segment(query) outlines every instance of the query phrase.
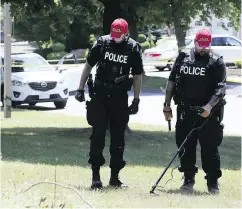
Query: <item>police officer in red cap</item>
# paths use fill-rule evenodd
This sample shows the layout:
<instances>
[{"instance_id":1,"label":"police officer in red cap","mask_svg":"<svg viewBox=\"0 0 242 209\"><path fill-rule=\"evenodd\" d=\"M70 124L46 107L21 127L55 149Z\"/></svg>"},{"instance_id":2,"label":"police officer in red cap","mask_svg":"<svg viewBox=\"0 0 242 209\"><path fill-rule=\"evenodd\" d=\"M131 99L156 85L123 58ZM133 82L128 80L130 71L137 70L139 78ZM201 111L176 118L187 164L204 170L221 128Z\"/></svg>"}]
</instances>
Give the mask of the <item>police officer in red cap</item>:
<instances>
[{"instance_id":1,"label":"police officer in red cap","mask_svg":"<svg viewBox=\"0 0 242 209\"><path fill-rule=\"evenodd\" d=\"M201 147L201 153L202 169L206 174L205 178L207 182L208 191L214 194L219 192L218 179L222 174L220 167L220 157L218 148L222 141L223 137L223 125L221 122L223 118L224 97L226 92L226 67L222 58L216 54L212 52L211 48L212 36L209 30L203 29L197 33L194 42L195 46L191 50L189 54L180 52L176 60L167 83L165 101L163 110L166 120L170 120L172 116L171 102L172 98L177 106L176 139L177 146L180 147L186 137L192 129L197 121L203 122L210 114L215 105L219 105L218 109L216 108L214 113L200 130L192 135L186 142L183 149L180 153L180 164L179 171L184 173L184 182L181 189L188 190L192 190L195 183L195 175L198 171L196 165L196 148L198 139ZM193 110L200 106L200 113Z\"/></svg>"},{"instance_id":2,"label":"police officer in red cap","mask_svg":"<svg viewBox=\"0 0 242 209\"><path fill-rule=\"evenodd\" d=\"M124 135L126 127L128 123L130 114L137 114L140 100L139 96L141 88L142 75L143 71L142 54L141 45L129 37L128 24L124 19L119 18L113 21L109 35L99 37L92 47L88 55L86 63L84 67L79 86L75 98L81 102L85 101L84 87L92 68L97 64L97 68L91 100L87 102L87 122L93 127L91 137L90 149L88 162L92 167L92 182L91 189L102 188L102 183L99 172L101 167L105 162L103 151L105 144L105 138L107 127L110 127L111 142L110 143L110 153L111 157L109 166L111 169L111 177L109 183L111 186L120 187L125 185L119 180L119 173L126 163L123 156L125 145ZM134 97L132 104L128 107L128 92L133 84Z\"/></svg>"}]
</instances>

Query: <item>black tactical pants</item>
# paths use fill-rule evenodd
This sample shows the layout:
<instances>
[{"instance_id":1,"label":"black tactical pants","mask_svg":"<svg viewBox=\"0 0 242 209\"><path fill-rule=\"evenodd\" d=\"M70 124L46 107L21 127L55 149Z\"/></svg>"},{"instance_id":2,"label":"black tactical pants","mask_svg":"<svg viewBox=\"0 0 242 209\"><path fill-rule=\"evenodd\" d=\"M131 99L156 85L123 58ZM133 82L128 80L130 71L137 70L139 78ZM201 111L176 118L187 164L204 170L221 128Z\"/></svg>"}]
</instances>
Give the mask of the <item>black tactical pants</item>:
<instances>
[{"instance_id":1,"label":"black tactical pants","mask_svg":"<svg viewBox=\"0 0 242 209\"><path fill-rule=\"evenodd\" d=\"M110 153L111 157L109 167L120 170L125 166L125 162L123 158L125 143L124 137L125 131L127 125L129 120L128 105L128 96L127 92L114 92L110 94L106 92L97 92L96 94L87 105L87 119L89 123L93 128L92 133L90 139L91 140L90 147L89 158L88 162L93 166L102 166L105 162L103 155L103 150L105 146L106 129L110 124L110 133L111 137L110 146Z\"/></svg>"},{"instance_id":2,"label":"black tactical pants","mask_svg":"<svg viewBox=\"0 0 242 209\"><path fill-rule=\"evenodd\" d=\"M221 112L224 109L218 109L211 117L208 122L204 125L202 129L194 133L184 145L185 150L181 150L180 155L180 162L181 166L179 169L180 172L189 173L196 173L198 169L195 165L196 163L196 151L197 141L199 141L201 148L201 155L202 167L207 177L216 178L216 179L222 176L222 173L220 167L220 157L218 147L221 143L223 138L223 126L221 123ZM187 136L191 130L193 125L196 121L200 120L199 125L200 126L204 120L203 118L196 113L188 109L185 109L178 105L177 110L176 137L176 143L178 147L180 146Z\"/></svg>"}]
</instances>

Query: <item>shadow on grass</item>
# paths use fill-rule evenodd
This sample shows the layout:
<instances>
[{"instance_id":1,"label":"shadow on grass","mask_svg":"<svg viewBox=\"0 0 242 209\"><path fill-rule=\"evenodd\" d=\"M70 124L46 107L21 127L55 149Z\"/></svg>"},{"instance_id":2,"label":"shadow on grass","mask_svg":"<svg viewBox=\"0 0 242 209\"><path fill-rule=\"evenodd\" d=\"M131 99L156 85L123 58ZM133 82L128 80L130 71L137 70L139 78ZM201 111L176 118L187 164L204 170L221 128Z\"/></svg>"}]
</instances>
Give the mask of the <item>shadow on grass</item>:
<instances>
[{"instance_id":1,"label":"shadow on grass","mask_svg":"<svg viewBox=\"0 0 242 209\"><path fill-rule=\"evenodd\" d=\"M16 128L13 129L7 128L2 128L2 160L7 161L19 161L31 163L56 164L56 158L58 157L58 165L88 166L89 144L90 142L89 137L91 133L91 128ZM167 165L175 154L177 149L175 145L174 134L173 132L152 131L145 131L135 130L132 134L127 137L126 142L125 157L128 165L137 165L161 167ZM239 170L241 167L241 141L239 136L225 136L223 143L220 147L221 159L221 167L225 169ZM109 138L107 135L106 142L106 146L104 152L104 156L106 159L106 166L109 162ZM198 145L198 166L201 167L200 156L200 148Z\"/></svg>"},{"instance_id":2,"label":"shadow on grass","mask_svg":"<svg viewBox=\"0 0 242 209\"><path fill-rule=\"evenodd\" d=\"M161 190L163 189L158 188L157 191L162 192L164 192L170 194L176 194L193 196L202 196L206 195L207 196L211 196L211 194L208 194L210 193L204 191L204 192L199 191L195 190L191 191L184 191L180 189L167 189Z\"/></svg>"},{"instance_id":3,"label":"shadow on grass","mask_svg":"<svg viewBox=\"0 0 242 209\"><path fill-rule=\"evenodd\" d=\"M30 106L26 104L22 104L24 105L17 105L16 107L12 108L11 107L11 112L20 112L32 110L33 111L49 111L58 110L54 107L38 106ZM1 106L1 111L4 112L4 108L2 107Z\"/></svg>"}]
</instances>

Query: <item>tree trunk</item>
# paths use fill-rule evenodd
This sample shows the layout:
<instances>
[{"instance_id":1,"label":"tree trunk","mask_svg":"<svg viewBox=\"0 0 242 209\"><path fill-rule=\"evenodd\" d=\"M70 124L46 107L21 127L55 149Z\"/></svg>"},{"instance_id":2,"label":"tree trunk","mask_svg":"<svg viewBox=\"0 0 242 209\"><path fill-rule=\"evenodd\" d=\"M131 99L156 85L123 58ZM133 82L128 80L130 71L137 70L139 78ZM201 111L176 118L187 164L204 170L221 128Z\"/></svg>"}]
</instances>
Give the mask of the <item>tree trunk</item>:
<instances>
[{"instance_id":1,"label":"tree trunk","mask_svg":"<svg viewBox=\"0 0 242 209\"><path fill-rule=\"evenodd\" d=\"M128 21L129 27L130 37L134 39L135 40L137 40L138 35L137 28L137 20L136 9L133 7L129 7L126 13L127 19L127 23Z\"/></svg>"},{"instance_id":2,"label":"tree trunk","mask_svg":"<svg viewBox=\"0 0 242 209\"><path fill-rule=\"evenodd\" d=\"M175 32L175 33L178 44L179 51L180 49L181 51L184 46L185 48L185 41L186 31L184 27L185 26L180 25L180 22L176 21L174 22Z\"/></svg>"},{"instance_id":3,"label":"tree trunk","mask_svg":"<svg viewBox=\"0 0 242 209\"><path fill-rule=\"evenodd\" d=\"M178 51L182 50L183 47L185 47L185 41L186 31L186 27L183 23L182 25L182 19L183 15L180 10L180 9L182 2L183 1L179 1L179 5L178 2L173 2L173 0L171 0L172 14L172 20L174 25L175 33L178 44Z\"/></svg>"},{"instance_id":4,"label":"tree trunk","mask_svg":"<svg viewBox=\"0 0 242 209\"><path fill-rule=\"evenodd\" d=\"M110 33L110 28L112 23L115 19L120 18L121 9L121 5L120 0L112 1L114 0L111 0L103 2L105 9L104 8L103 23L103 35L106 35Z\"/></svg>"}]
</instances>

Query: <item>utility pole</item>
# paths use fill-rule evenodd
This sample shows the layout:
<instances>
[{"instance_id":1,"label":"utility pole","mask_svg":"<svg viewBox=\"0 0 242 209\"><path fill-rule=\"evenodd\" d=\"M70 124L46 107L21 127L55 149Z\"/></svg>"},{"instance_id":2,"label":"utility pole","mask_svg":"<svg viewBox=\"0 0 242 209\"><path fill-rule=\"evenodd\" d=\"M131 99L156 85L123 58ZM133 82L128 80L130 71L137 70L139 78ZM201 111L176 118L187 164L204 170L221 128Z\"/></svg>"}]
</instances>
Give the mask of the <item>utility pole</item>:
<instances>
[{"instance_id":1,"label":"utility pole","mask_svg":"<svg viewBox=\"0 0 242 209\"><path fill-rule=\"evenodd\" d=\"M12 24L11 23L10 8L10 4L8 3L4 3L4 101L3 99L4 105L4 118L11 118L12 95L12 91L11 72L11 28Z\"/></svg>"}]
</instances>

